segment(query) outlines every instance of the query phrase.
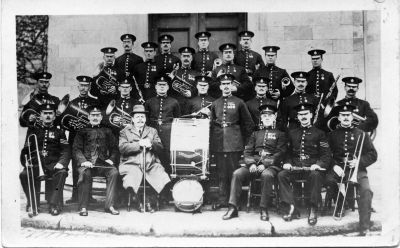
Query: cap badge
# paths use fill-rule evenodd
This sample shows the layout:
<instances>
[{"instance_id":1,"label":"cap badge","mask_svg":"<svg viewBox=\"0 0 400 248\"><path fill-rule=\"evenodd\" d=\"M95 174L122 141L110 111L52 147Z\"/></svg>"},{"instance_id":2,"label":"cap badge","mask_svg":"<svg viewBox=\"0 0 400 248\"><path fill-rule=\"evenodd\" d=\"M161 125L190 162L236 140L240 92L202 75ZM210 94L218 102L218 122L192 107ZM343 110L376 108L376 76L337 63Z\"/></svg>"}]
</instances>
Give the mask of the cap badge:
<instances>
[{"instance_id":1,"label":"cap badge","mask_svg":"<svg viewBox=\"0 0 400 248\"><path fill-rule=\"evenodd\" d=\"M111 53L111 49L108 49L108 52Z\"/></svg>"},{"instance_id":2,"label":"cap badge","mask_svg":"<svg viewBox=\"0 0 400 248\"><path fill-rule=\"evenodd\" d=\"M314 55L317 55L317 51L314 51Z\"/></svg>"},{"instance_id":3,"label":"cap badge","mask_svg":"<svg viewBox=\"0 0 400 248\"><path fill-rule=\"evenodd\" d=\"M354 79L349 80L352 82L354 82Z\"/></svg>"},{"instance_id":4,"label":"cap badge","mask_svg":"<svg viewBox=\"0 0 400 248\"><path fill-rule=\"evenodd\" d=\"M245 32L245 36L247 36L247 32Z\"/></svg>"},{"instance_id":5,"label":"cap badge","mask_svg":"<svg viewBox=\"0 0 400 248\"><path fill-rule=\"evenodd\" d=\"M205 81L205 77L202 77L202 81Z\"/></svg>"},{"instance_id":6,"label":"cap badge","mask_svg":"<svg viewBox=\"0 0 400 248\"><path fill-rule=\"evenodd\" d=\"M226 49L229 49L229 45L226 45Z\"/></svg>"},{"instance_id":7,"label":"cap badge","mask_svg":"<svg viewBox=\"0 0 400 248\"><path fill-rule=\"evenodd\" d=\"M260 79L260 83L264 83L264 80L262 79Z\"/></svg>"},{"instance_id":8,"label":"cap badge","mask_svg":"<svg viewBox=\"0 0 400 248\"><path fill-rule=\"evenodd\" d=\"M268 50L271 52L274 50L271 48Z\"/></svg>"},{"instance_id":9,"label":"cap badge","mask_svg":"<svg viewBox=\"0 0 400 248\"><path fill-rule=\"evenodd\" d=\"M303 74L301 72L299 76L302 77L303 77Z\"/></svg>"},{"instance_id":10,"label":"cap badge","mask_svg":"<svg viewBox=\"0 0 400 248\"><path fill-rule=\"evenodd\" d=\"M86 78L81 79L85 82L86 82Z\"/></svg>"}]
</instances>

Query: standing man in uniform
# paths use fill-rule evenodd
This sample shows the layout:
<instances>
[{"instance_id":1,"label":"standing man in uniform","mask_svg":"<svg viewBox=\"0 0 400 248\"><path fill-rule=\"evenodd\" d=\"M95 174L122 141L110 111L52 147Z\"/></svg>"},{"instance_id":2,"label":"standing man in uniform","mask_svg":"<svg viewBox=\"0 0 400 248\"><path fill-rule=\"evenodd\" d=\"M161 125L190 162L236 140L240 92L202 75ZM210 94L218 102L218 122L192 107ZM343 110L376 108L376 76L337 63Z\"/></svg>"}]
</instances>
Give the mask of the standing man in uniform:
<instances>
[{"instance_id":1,"label":"standing man in uniform","mask_svg":"<svg viewBox=\"0 0 400 248\"><path fill-rule=\"evenodd\" d=\"M157 96L153 97L146 101L145 106L146 111L148 111L149 120L148 124L157 130L163 144L164 148L163 152L160 154L160 158L161 162L169 175L171 171L170 164L170 145L171 127L173 118L177 118L181 116L181 113L178 101L167 94L169 89L170 78L165 75L160 77L156 81L156 90Z\"/></svg>"},{"instance_id":2,"label":"standing man in uniform","mask_svg":"<svg viewBox=\"0 0 400 248\"><path fill-rule=\"evenodd\" d=\"M98 65L94 74L93 81L90 90L90 94L94 96L98 99L101 108L103 108L107 106L111 100L118 98L118 92L117 90L118 86L118 82L125 77L125 72L115 65L115 53L117 49L113 47L106 47L101 49L101 52L103 52L103 61Z\"/></svg>"},{"instance_id":3,"label":"standing man in uniform","mask_svg":"<svg viewBox=\"0 0 400 248\"><path fill-rule=\"evenodd\" d=\"M264 66L264 62L261 55L255 51L251 50L252 38L254 37L254 33L250 31L243 31L238 34L240 38L239 37L239 42L241 46L241 50L239 50L235 56L235 64L236 64L245 68L246 72L251 79L253 75L256 70L262 66Z\"/></svg>"},{"instance_id":4,"label":"standing man in uniform","mask_svg":"<svg viewBox=\"0 0 400 248\"><path fill-rule=\"evenodd\" d=\"M50 196L48 200L51 215L55 216L60 214L63 203L62 203L65 180L68 175L68 167L71 157L71 150L65 135L64 130L58 128L53 124L56 117L56 105L47 103L41 105L39 110L41 120L44 126L40 127L33 127L28 129L26 142L21 152L21 163L25 166L28 161L24 161L26 155L28 160L31 155L32 157L33 172L34 182L29 182L27 176L27 167L20 174L20 181L27 199L27 203L26 212L32 212L32 208L38 207L40 203L40 182L38 178L39 174L39 170L43 169L44 175L48 178L53 178L50 182L51 186L48 192ZM39 158L33 153L29 154L29 146L34 144L29 144L29 141L34 143L33 139L27 139L32 134L36 135L39 155ZM30 190L35 188L36 196L32 195L32 199L30 199ZM40 159L43 168L39 168L38 159ZM28 188L28 181L30 184Z\"/></svg>"},{"instance_id":5,"label":"standing man in uniform","mask_svg":"<svg viewBox=\"0 0 400 248\"><path fill-rule=\"evenodd\" d=\"M141 44L141 45L144 50L145 62L139 64L135 66L133 75L136 79L137 85L134 89L133 95L137 99L144 99L145 101L156 95L155 86L155 79L161 75L161 68L157 66L157 64L154 59L156 55L156 50L158 46L155 42L145 42Z\"/></svg>"},{"instance_id":6,"label":"standing man in uniform","mask_svg":"<svg viewBox=\"0 0 400 248\"><path fill-rule=\"evenodd\" d=\"M209 40L211 36L211 33L207 32L199 32L195 34L195 37L198 41L198 45L199 49L197 53L193 56L193 59L192 68L201 74L204 75L211 77L212 75L212 71L214 67L218 62L219 61L221 62L218 56L215 52L210 52L209 49Z\"/></svg>"},{"instance_id":7,"label":"standing man in uniform","mask_svg":"<svg viewBox=\"0 0 400 248\"><path fill-rule=\"evenodd\" d=\"M288 73L285 69L280 68L276 66L277 52L281 47L275 46L265 46L262 48L265 52L266 62L266 66L260 67L254 74L254 76L262 76L267 78L270 80L268 84L268 94L272 99L281 101L292 94L294 90L294 87Z\"/></svg>"},{"instance_id":8,"label":"standing man in uniform","mask_svg":"<svg viewBox=\"0 0 400 248\"><path fill-rule=\"evenodd\" d=\"M40 116L36 116L38 115L30 110L39 111L40 105L45 104L53 104L57 107L61 99L48 93L48 89L50 84L50 79L52 78L52 74L47 72L42 73L38 73L33 76L37 81L38 93L32 96L28 102L24 106L20 116L19 121L21 127L28 127L30 128L36 125L40 125Z\"/></svg>"},{"instance_id":9,"label":"standing man in uniform","mask_svg":"<svg viewBox=\"0 0 400 248\"><path fill-rule=\"evenodd\" d=\"M240 167L239 160L244 148L244 147L254 128L254 124L244 101L237 97L232 95L232 91L231 89L234 76L230 74L223 74L217 79L221 82L220 87L223 96L213 102L211 108L211 152L215 153L215 158L219 182L219 196L218 203L214 203L212 207L214 210L228 206L229 191L233 171Z\"/></svg>"},{"instance_id":10,"label":"standing man in uniform","mask_svg":"<svg viewBox=\"0 0 400 248\"><path fill-rule=\"evenodd\" d=\"M98 106L93 106L88 110L90 126L89 126L78 131L75 138L73 146L73 154L79 166L78 192L79 202L80 216L88 216L88 212L87 210L92 180L92 176L100 175L106 177L107 183L105 207L105 212L109 213L113 215L117 215L120 213L114 207L115 191L119 174L117 167L119 163L119 159L118 142L110 129L101 125L102 113Z\"/></svg>"},{"instance_id":11,"label":"standing man in uniform","mask_svg":"<svg viewBox=\"0 0 400 248\"><path fill-rule=\"evenodd\" d=\"M78 84L79 96L70 102L70 106L78 107L80 109L86 112L89 108L98 104L97 100L89 95L88 93L90 89L90 83L94 80L88 76L81 75L76 77ZM78 166L77 162L73 156L72 158L72 168L73 186L72 195L71 199L67 200L66 203L74 203L78 202L78 190L77 183L79 174L78 171ZM72 151L72 147L76 133L82 126L75 126L76 128L70 126L68 141Z\"/></svg>"},{"instance_id":12,"label":"standing man in uniform","mask_svg":"<svg viewBox=\"0 0 400 248\"><path fill-rule=\"evenodd\" d=\"M172 88L170 92L170 96L178 100L182 114L187 114L187 104L188 100L194 97L197 93L195 78L199 73L191 68L191 66L193 59L193 55L196 51L190 47L181 47L179 50L181 62L182 66L178 69L171 73L170 76L172 80L171 84Z\"/></svg>"},{"instance_id":13,"label":"standing man in uniform","mask_svg":"<svg viewBox=\"0 0 400 248\"><path fill-rule=\"evenodd\" d=\"M309 197L309 204L308 224L314 226L317 222L317 213L318 203L321 196L321 189L323 181L323 175L321 171L325 171L330 164L331 158L331 153L325 133L321 130L312 125L312 118L314 111L314 106L308 103L303 103L295 107L300 123L300 127L288 131L289 149L283 165L283 170L278 173L280 200L288 206L288 212L282 217L286 221L290 221L294 218L299 218L299 213L295 206L292 184L296 179L306 179L310 190L306 193Z\"/></svg>"},{"instance_id":14,"label":"standing man in uniform","mask_svg":"<svg viewBox=\"0 0 400 248\"><path fill-rule=\"evenodd\" d=\"M346 77L341 80L345 83L344 88L346 92L345 98L337 102L337 104L342 105L344 104L349 105L353 105L356 107L353 112L353 116L355 114L366 119L363 121L353 119L358 128L366 132L370 132L376 129L378 125L378 118L376 114L370 106L370 105L367 101L357 98L356 94L359 88L359 84L362 83L362 79L355 77Z\"/></svg>"},{"instance_id":15,"label":"standing man in uniform","mask_svg":"<svg viewBox=\"0 0 400 248\"><path fill-rule=\"evenodd\" d=\"M234 95L240 98L244 101L251 99L253 94L253 85L244 67L234 64L234 52L236 49L236 45L229 43L227 43L220 46L219 49L222 53L222 64L213 70L212 76L214 80L210 88L213 93L213 97L217 98L221 96L220 83L218 77L223 74L230 74L234 76L233 86L231 86L231 90Z\"/></svg>"},{"instance_id":16,"label":"standing man in uniform","mask_svg":"<svg viewBox=\"0 0 400 248\"><path fill-rule=\"evenodd\" d=\"M357 173L357 184L359 195L358 202L359 220L360 236L367 236L371 224L370 220L371 214L371 205L373 194L370 187L367 172L367 167L377 161L377 153L368 134L358 128L353 126L353 112L356 106L350 105L340 105L331 110L337 114L340 124L335 130L328 134L329 143L333 154L333 167L328 173L326 179L327 189L332 192L329 194L336 196L338 193L338 184L343 175L345 179L350 178L350 171L352 167L353 173ZM337 210L334 214L339 217L342 204L344 198L341 192L337 204ZM353 171L357 163L359 163L357 171ZM346 170L343 169L346 165Z\"/></svg>"},{"instance_id":17,"label":"standing man in uniform","mask_svg":"<svg viewBox=\"0 0 400 248\"><path fill-rule=\"evenodd\" d=\"M275 104L268 104L260 106L261 117L264 128L258 131L253 132L244 150L244 159L246 166L239 168L233 172L229 202L230 206L223 218L225 220L230 219L238 216L238 202L241 194L242 184L249 180L253 177L257 176L261 176L261 189L260 212L260 218L263 222L269 220L268 208L273 190L274 181L278 172L282 170L281 165L282 161L287 149L287 139L285 133L275 129L275 125L277 109Z\"/></svg>"},{"instance_id":18,"label":"standing man in uniform","mask_svg":"<svg viewBox=\"0 0 400 248\"><path fill-rule=\"evenodd\" d=\"M319 98L324 93L323 100L327 100L326 97L331 87L335 83L335 79L332 73L323 69L322 70L323 55L326 51L319 49L314 49L307 52L311 56L312 68L308 73L309 77L308 78L308 84L306 88L306 92L314 95ZM338 90L336 84L332 90L331 97L333 101L337 98Z\"/></svg>"},{"instance_id":19,"label":"standing man in uniform","mask_svg":"<svg viewBox=\"0 0 400 248\"><path fill-rule=\"evenodd\" d=\"M143 63L143 58L139 56L132 51L136 37L132 34L124 34L119 38L121 39L124 51L124 54L123 54L117 58L116 57L115 63L118 68L125 73L124 78L132 77L134 67L138 64Z\"/></svg>"},{"instance_id":20,"label":"standing man in uniform","mask_svg":"<svg viewBox=\"0 0 400 248\"><path fill-rule=\"evenodd\" d=\"M296 128L300 126L298 119L297 120L298 115L295 107L300 104L305 104L310 103L316 110L318 103L318 99L315 95L304 92L308 83L307 80L308 76L307 72L299 71L291 74L294 80L294 85L295 89L292 95L286 98L282 103L280 107L281 115L281 120L278 119L278 128L283 131L292 129ZM312 116L316 117L313 112Z\"/></svg>"},{"instance_id":21,"label":"standing man in uniform","mask_svg":"<svg viewBox=\"0 0 400 248\"><path fill-rule=\"evenodd\" d=\"M206 115L209 116L210 114L210 110L211 104L215 99L208 94L209 84L210 83L212 79L210 77L206 76L196 76L194 80L198 83L197 84L198 95L188 101L188 109L187 113L190 114L196 113L200 111L201 113Z\"/></svg>"},{"instance_id":22,"label":"standing man in uniform","mask_svg":"<svg viewBox=\"0 0 400 248\"><path fill-rule=\"evenodd\" d=\"M155 56L154 59L157 65L161 70L162 74L168 74L172 72L174 70L178 69L180 65L180 61L178 57L172 55L171 50L171 44L174 40L173 36L168 34L164 34L159 37L158 40L160 47L160 54Z\"/></svg>"},{"instance_id":23,"label":"standing man in uniform","mask_svg":"<svg viewBox=\"0 0 400 248\"><path fill-rule=\"evenodd\" d=\"M267 85L270 81L268 78L264 77L255 77L253 78L253 82L255 85L254 89L255 87L256 96L250 100L246 102L246 104L250 112L252 118L255 125L255 131L261 129L265 126L264 125L261 120L260 115L260 109L259 111L260 106L267 104L271 104L275 106L277 109L277 101L274 100L267 95L268 88Z\"/></svg>"}]
</instances>

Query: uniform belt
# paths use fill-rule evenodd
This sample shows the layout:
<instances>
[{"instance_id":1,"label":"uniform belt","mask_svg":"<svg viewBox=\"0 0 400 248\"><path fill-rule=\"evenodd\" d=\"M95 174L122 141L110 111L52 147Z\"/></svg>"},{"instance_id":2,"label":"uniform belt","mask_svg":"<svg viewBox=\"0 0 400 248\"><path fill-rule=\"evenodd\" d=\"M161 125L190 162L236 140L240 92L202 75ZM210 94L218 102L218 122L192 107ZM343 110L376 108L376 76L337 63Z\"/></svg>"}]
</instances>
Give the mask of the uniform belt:
<instances>
[{"instance_id":1,"label":"uniform belt","mask_svg":"<svg viewBox=\"0 0 400 248\"><path fill-rule=\"evenodd\" d=\"M220 122L214 121L213 123L218 126L222 127L226 127L236 125L240 124L237 122Z\"/></svg>"},{"instance_id":2,"label":"uniform belt","mask_svg":"<svg viewBox=\"0 0 400 248\"><path fill-rule=\"evenodd\" d=\"M153 123L159 125L165 124L169 124L172 123L173 119L174 118L168 118L164 119L154 119L150 121Z\"/></svg>"}]
</instances>

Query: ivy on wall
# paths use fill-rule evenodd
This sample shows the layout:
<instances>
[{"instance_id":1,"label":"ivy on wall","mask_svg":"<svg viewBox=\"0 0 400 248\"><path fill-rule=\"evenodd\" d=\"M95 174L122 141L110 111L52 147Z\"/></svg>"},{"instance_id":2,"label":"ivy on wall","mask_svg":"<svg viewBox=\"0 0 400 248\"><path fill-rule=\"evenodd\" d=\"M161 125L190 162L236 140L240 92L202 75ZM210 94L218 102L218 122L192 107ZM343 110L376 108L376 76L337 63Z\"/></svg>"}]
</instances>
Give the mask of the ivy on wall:
<instances>
[{"instance_id":1,"label":"ivy on wall","mask_svg":"<svg viewBox=\"0 0 400 248\"><path fill-rule=\"evenodd\" d=\"M48 43L48 33L49 17L46 15L26 15L24 16L16 16L16 34L17 80L18 82L26 85L34 84L37 82L32 77L33 73L46 71L47 67Z\"/></svg>"}]
</instances>

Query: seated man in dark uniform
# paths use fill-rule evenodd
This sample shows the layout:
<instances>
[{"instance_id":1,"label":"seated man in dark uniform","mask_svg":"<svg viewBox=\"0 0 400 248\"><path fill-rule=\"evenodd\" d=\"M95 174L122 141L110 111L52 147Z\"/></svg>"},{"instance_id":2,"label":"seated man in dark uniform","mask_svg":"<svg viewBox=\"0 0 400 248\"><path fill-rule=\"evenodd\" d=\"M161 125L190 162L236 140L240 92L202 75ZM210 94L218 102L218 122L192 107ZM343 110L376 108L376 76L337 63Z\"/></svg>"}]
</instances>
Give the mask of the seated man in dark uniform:
<instances>
[{"instance_id":1,"label":"seated man in dark uniform","mask_svg":"<svg viewBox=\"0 0 400 248\"><path fill-rule=\"evenodd\" d=\"M306 179L310 189L308 193L310 198L309 203L309 210L308 223L314 226L317 222L317 210L318 202L321 196L321 190L323 179L322 171L326 170L330 163L331 153L325 133L321 130L312 125L311 121L313 114L313 105L307 104L300 104L294 108L297 112L297 117L300 123L300 127L288 131L288 138L289 142L288 155L286 156L282 171L278 174L280 198L282 203L286 203L289 207L288 212L283 217L285 221L290 221L294 218L299 217L299 212L295 211L293 191L291 184L297 179Z\"/></svg>"},{"instance_id":2,"label":"seated man in dark uniform","mask_svg":"<svg viewBox=\"0 0 400 248\"><path fill-rule=\"evenodd\" d=\"M260 212L260 219L264 221L268 221L269 217L267 208L270 202L270 197L272 193L272 188L276 175L281 169L281 163L286 152L287 148L287 139L285 133L275 129L275 124L277 108L274 104L269 104L260 106L261 119L264 127L265 128L258 131L253 132L248 143L245 147L244 154L245 166L235 170L232 177L230 197L229 201L230 207L223 217L224 220L230 219L238 216L238 212L237 208L243 182L249 181L252 176L256 175L261 177L261 189Z\"/></svg>"},{"instance_id":3,"label":"seated man in dark uniform","mask_svg":"<svg viewBox=\"0 0 400 248\"><path fill-rule=\"evenodd\" d=\"M88 214L87 209L90 191L92 176L99 175L105 176L107 180L106 200L105 205L105 211L114 215L119 215L118 211L114 209L114 205L115 191L119 174L117 169L119 153L118 148L118 142L110 129L100 125L102 118L102 114L98 106L93 106L88 109L90 126L89 126L78 131L73 144L73 155L77 161L79 167L78 192L80 212L80 216L87 216Z\"/></svg>"}]
</instances>

